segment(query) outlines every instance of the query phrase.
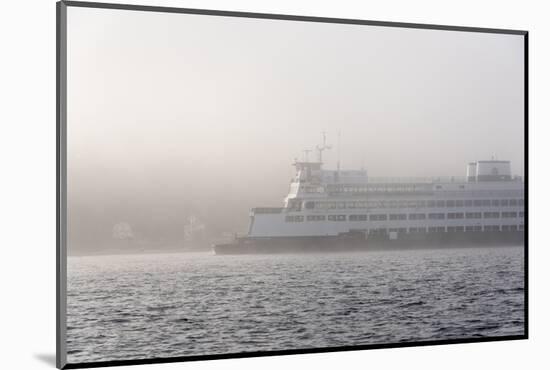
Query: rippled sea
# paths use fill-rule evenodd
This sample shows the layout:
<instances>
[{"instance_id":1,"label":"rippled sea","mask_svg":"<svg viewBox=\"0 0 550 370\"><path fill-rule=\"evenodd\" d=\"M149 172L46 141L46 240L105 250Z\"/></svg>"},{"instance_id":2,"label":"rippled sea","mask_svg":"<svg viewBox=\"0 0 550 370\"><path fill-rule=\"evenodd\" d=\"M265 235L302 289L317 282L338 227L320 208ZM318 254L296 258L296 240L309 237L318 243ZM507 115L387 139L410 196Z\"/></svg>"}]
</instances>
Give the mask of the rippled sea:
<instances>
[{"instance_id":1,"label":"rippled sea","mask_svg":"<svg viewBox=\"0 0 550 370\"><path fill-rule=\"evenodd\" d=\"M524 333L524 269L522 247L397 251L342 254L216 256L209 253L154 254L82 257L68 257L68 314L67 343L69 363L247 352L388 343L414 341L519 335Z\"/></svg>"}]
</instances>

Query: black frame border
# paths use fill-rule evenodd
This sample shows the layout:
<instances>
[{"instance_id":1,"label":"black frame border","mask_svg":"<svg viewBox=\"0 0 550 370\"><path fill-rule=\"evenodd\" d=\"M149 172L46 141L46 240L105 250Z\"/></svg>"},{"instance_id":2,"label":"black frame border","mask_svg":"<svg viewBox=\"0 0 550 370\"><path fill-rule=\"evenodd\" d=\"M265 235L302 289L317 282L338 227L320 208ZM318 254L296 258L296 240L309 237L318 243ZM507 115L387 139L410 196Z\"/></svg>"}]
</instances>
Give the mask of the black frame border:
<instances>
[{"instance_id":1,"label":"black frame border","mask_svg":"<svg viewBox=\"0 0 550 370\"><path fill-rule=\"evenodd\" d=\"M501 29L395 22L274 14L201 9L75 1L63 1L56 2L56 173L56 358L56 367L60 369L71 369L197 361L239 358L349 351L357 351L371 349L398 348L437 345L477 343L528 339L529 319L528 269L529 201L528 161L529 153L528 141L529 95L529 75L528 30ZM204 355L169 357L77 363L66 363L66 316L67 242L66 238L67 206L66 192L67 186L66 168L67 150L67 140L66 136L67 118L67 7L74 7L186 14L277 20L358 25L452 31L519 35L524 37L524 180L525 188L524 253L524 335L466 338L447 340L419 341L349 346L313 348L289 350L265 351Z\"/></svg>"}]
</instances>

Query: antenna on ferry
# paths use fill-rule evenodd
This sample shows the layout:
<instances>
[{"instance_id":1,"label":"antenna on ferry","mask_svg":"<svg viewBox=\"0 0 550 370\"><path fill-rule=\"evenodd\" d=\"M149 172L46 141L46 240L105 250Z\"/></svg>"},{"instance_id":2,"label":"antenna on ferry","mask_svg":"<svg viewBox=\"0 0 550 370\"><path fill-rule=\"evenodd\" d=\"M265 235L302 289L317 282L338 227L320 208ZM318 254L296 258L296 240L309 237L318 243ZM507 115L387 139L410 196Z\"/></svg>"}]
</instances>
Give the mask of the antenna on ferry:
<instances>
[{"instance_id":1,"label":"antenna on ferry","mask_svg":"<svg viewBox=\"0 0 550 370\"><path fill-rule=\"evenodd\" d=\"M308 156L311 151L312 150L306 149L304 151L303 149L304 155L304 162L308 162Z\"/></svg>"},{"instance_id":2,"label":"antenna on ferry","mask_svg":"<svg viewBox=\"0 0 550 370\"><path fill-rule=\"evenodd\" d=\"M322 152L327 149L331 149L331 146L326 144L326 132L323 131L322 133L323 137L323 144L321 145L317 145L316 148L318 152L318 160L321 164L322 162Z\"/></svg>"},{"instance_id":3,"label":"antenna on ferry","mask_svg":"<svg viewBox=\"0 0 550 370\"><path fill-rule=\"evenodd\" d=\"M338 137L337 160L337 172L341 171L340 170L340 159L341 137L341 133L342 132L338 131Z\"/></svg>"}]
</instances>

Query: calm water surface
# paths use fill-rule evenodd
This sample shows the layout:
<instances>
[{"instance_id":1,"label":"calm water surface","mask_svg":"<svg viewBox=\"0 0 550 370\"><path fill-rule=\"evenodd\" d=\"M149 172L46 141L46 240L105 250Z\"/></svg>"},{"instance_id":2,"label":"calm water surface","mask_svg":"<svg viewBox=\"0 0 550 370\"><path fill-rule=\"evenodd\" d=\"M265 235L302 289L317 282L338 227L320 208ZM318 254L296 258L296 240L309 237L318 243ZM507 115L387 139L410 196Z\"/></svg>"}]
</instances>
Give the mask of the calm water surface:
<instances>
[{"instance_id":1,"label":"calm water surface","mask_svg":"<svg viewBox=\"0 0 550 370\"><path fill-rule=\"evenodd\" d=\"M69 363L291 349L445 339L516 335L524 334L523 247L375 252L351 254L244 256L217 256L210 254L161 254L87 257L69 257L68 262L68 314L67 343Z\"/></svg>"}]
</instances>

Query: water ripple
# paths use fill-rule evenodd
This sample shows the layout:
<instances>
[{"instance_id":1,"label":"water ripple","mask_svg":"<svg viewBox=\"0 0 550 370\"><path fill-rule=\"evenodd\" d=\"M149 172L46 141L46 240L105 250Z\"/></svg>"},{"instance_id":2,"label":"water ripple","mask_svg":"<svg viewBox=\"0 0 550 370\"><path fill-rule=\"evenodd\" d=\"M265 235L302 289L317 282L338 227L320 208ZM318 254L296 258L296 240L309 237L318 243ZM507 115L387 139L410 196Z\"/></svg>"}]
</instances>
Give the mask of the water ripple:
<instances>
[{"instance_id":1,"label":"water ripple","mask_svg":"<svg viewBox=\"0 0 550 370\"><path fill-rule=\"evenodd\" d=\"M432 340L524 334L523 248L487 248L396 252L376 252L336 255L217 256L207 254L179 254L88 257L69 257L68 262L68 359L70 363L243 352Z\"/></svg>"}]
</instances>

